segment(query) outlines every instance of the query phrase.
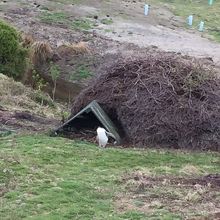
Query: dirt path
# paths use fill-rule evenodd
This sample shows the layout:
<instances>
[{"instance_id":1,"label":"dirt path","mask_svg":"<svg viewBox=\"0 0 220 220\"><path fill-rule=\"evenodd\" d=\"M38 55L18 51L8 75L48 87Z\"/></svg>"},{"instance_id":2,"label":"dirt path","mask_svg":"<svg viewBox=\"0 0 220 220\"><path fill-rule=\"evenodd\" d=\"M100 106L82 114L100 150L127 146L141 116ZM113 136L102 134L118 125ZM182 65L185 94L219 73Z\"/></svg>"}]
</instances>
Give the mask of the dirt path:
<instances>
[{"instance_id":1,"label":"dirt path","mask_svg":"<svg viewBox=\"0 0 220 220\"><path fill-rule=\"evenodd\" d=\"M27 1L21 0L17 1L13 0L0 5L0 16L8 20L24 31L32 33L40 38L47 39L54 44L61 40L67 40L69 41L77 39L77 31L72 29L67 26L56 23L52 25L45 25L38 17L46 11L51 13L58 12L68 15L68 22L72 22L75 18L79 19L87 19L96 24L88 32L103 36L115 41L115 45L112 47L113 44L106 42L105 47L100 49L105 53L114 53L119 51L118 43L124 44L131 43L140 47L154 46L166 51L172 51L201 58L210 58L214 61L216 65L220 66L220 44L211 41L203 37L203 34L195 30L189 30L185 28L185 21L182 19L173 15L168 8L162 8L155 5L151 5L149 16L144 16L143 11L144 0L134 1L122 0L124 1L112 0L108 1L96 0L92 3L88 0L83 0L81 4L70 4L70 1L57 1L41 0L37 1L31 0ZM123 45L123 53L126 54L126 47ZM98 42L95 47L99 48Z\"/></svg>"},{"instance_id":2,"label":"dirt path","mask_svg":"<svg viewBox=\"0 0 220 220\"><path fill-rule=\"evenodd\" d=\"M160 49L167 51L173 51L197 57L211 57L215 63L220 66L220 44L218 44L202 37L202 34L196 31L190 31L183 28L185 22L180 18L175 16L166 8L162 8L155 5L151 5L149 16L144 16L143 11L143 1L132 1L124 0L119 2L118 0L105 1L95 0L92 5L90 1L82 0L83 4L71 4L67 1L63 3L57 3L46 0L42 0L35 2L34 0L24 1L20 1L12 1L1 4L4 9L2 15L6 17L18 26L26 31L31 32L32 30L36 33L36 26L39 31L39 35L45 35L45 39L49 33L51 38L58 40L63 40L59 29L50 32L54 27L44 28L42 24L39 25L38 15L47 7L51 11L61 11L67 13L72 16L83 17L92 17L98 14L98 19L109 19L113 22L107 24L99 23L93 30L94 32L120 42L125 43L132 43L141 47L146 47L150 45L154 45Z\"/></svg>"},{"instance_id":3,"label":"dirt path","mask_svg":"<svg viewBox=\"0 0 220 220\"><path fill-rule=\"evenodd\" d=\"M162 26L158 25L154 26L150 24L145 24L145 25L137 23L134 21L125 21L117 19L109 28L114 28L114 32L108 33L104 33L102 30L98 32L104 35L120 42L133 43L141 47L145 47L153 45L161 49L166 51L170 51L179 52L183 54L197 57L202 58L211 57L216 64L220 65L220 44L215 43L211 42L207 39L203 38L197 34L187 32L179 29L173 30L169 28Z\"/></svg>"},{"instance_id":4,"label":"dirt path","mask_svg":"<svg viewBox=\"0 0 220 220\"><path fill-rule=\"evenodd\" d=\"M131 3L134 1L127 1L127 7L123 7L123 5L117 10L121 11L122 15L126 15L126 17L114 15L112 24L108 25L108 29L113 31L103 31L107 26L103 25L101 30L97 32L117 41L125 43L133 43L141 47L145 47L153 45L163 50L168 51L180 52L180 53L201 58L208 57L212 58L215 63L220 66L220 44L211 41L203 37L204 33L201 33L195 30L190 30L185 28L185 21L182 19L173 15L167 8L162 8L152 5L148 16L144 16L143 11L143 3L141 2ZM112 5L116 4L116 0Z\"/></svg>"}]
</instances>

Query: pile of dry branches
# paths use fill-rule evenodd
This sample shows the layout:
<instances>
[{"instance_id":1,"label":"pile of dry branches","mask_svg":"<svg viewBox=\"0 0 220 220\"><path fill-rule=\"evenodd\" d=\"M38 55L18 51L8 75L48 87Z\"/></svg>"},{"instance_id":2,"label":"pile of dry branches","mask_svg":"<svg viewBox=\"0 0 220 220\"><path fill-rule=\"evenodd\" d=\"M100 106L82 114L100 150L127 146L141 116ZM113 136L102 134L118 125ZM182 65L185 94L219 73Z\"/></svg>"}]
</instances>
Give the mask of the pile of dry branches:
<instances>
[{"instance_id":1,"label":"pile of dry branches","mask_svg":"<svg viewBox=\"0 0 220 220\"><path fill-rule=\"evenodd\" d=\"M147 55L144 59L136 58L124 61L119 61L117 65L113 66L100 76L92 81L89 87L82 92L75 101L72 108L72 114L75 114L93 100L97 100L117 125L120 125L124 133L124 137L127 142L134 145L142 147L153 146L165 146L177 148L204 149L220 150L220 81L208 67L203 67L198 61L188 59L169 53L156 53L152 55Z\"/></svg>"}]
</instances>

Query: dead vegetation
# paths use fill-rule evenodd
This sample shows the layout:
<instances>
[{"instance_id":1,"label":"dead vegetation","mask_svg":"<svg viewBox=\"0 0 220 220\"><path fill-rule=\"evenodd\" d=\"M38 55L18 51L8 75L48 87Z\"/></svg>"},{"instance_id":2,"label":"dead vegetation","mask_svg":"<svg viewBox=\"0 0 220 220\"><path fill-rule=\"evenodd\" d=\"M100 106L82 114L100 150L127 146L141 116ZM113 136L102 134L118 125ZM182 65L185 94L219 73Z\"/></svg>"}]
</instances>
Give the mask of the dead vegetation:
<instances>
[{"instance_id":1,"label":"dead vegetation","mask_svg":"<svg viewBox=\"0 0 220 220\"><path fill-rule=\"evenodd\" d=\"M28 34L23 34L22 37L22 46L26 48L30 48L33 43L34 43L34 39L32 35Z\"/></svg>"},{"instance_id":2,"label":"dead vegetation","mask_svg":"<svg viewBox=\"0 0 220 220\"><path fill-rule=\"evenodd\" d=\"M41 41L35 41L31 46L31 60L34 66L38 66L45 63L52 58L53 54L53 51L49 43Z\"/></svg>"},{"instance_id":3,"label":"dead vegetation","mask_svg":"<svg viewBox=\"0 0 220 220\"><path fill-rule=\"evenodd\" d=\"M178 56L172 53L156 53L146 55L145 59L136 58L120 61L109 69L99 77L92 81L89 87L82 92L74 102L72 110L72 114L76 113L88 104L93 100L97 100L115 123L120 126L125 134L125 140L131 144L138 146L152 146L197 149L205 149L220 150L220 81L209 67L204 67L197 61L190 58Z\"/></svg>"},{"instance_id":4,"label":"dead vegetation","mask_svg":"<svg viewBox=\"0 0 220 220\"><path fill-rule=\"evenodd\" d=\"M55 103L53 103L51 98L47 95L39 91L35 91L25 86L21 83L19 82L15 82L12 78L8 78L8 77L2 74L0 74L0 106L4 106L4 110L9 110L13 112L16 111L24 111L28 110L29 112L30 113L48 117L51 118L55 117L59 115L60 109Z\"/></svg>"},{"instance_id":5,"label":"dead vegetation","mask_svg":"<svg viewBox=\"0 0 220 220\"><path fill-rule=\"evenodd\" d=\"M124 174L119 182L124 186L125 193L120 195L115 198L115 205L120 212L125 212L129 210L137 210L148 214L153 212L156 209L165 209L174 214L178 214L184 219L193 219L193 217L198 216L194 219L206 219L205 216L209 219L217 219L220 215L220 200L219 196L220 184L220 176L217 174L208 175L199 177L192 176L187 178L170 176L152 176L146 175L142 171Z\"/></svg>"},{"instance_id":6,"label":"dead vegetation","mask_svg":"<svg viewBox=\"0 0 220 220\"><path fill-rule=\"evenodd\" d=\"M30 82L33 74L33 70L37 71L41 76L45 75L45 73L49 74L50 64L51 62L55 63L60 60L64 57L68 57L74 55L78 56L79 55L86 54L90 53L90 50L88 46L85 42L73 43L65 42L60 45L56 48L52 48L52 47L49 42L45 41L35 41L31 35L24 34L22 37L22 44L24 47L29 48L29 54L30 64L29 68L26 72L23 77L23 82Z\"/></svg>"},{"instance_id":7,"label":"dead vegetation","mask_svg":"<svg viewBox=\"0 0 220 220\"><path fill-rule=\"evenodd\" d=\"M90 50L87 44L85 43L87 42L83 42L73 43L65 42L63 43L57 47L57 52L58 52L60 56L69 56L74 55L85 54L90 53Z\"/></svg>"},{"instance_id":8,"label":"dead vegetation","mask_svg":"<svg viewBox=\"0 0 220 220\"><path fill-rule=\"evenodd\" d=\"M31 131L47 130L57 126L58 122L56 118L59 118L60 116L61 109L58 104L54 103L50 97L44 93L40 91L35 91L25 86L19 82L15 82L12 78L8 78L6 75L0 74L0 127L3 129L18 129L22 131L26 130Z\"/></svg>"}]
</instances>

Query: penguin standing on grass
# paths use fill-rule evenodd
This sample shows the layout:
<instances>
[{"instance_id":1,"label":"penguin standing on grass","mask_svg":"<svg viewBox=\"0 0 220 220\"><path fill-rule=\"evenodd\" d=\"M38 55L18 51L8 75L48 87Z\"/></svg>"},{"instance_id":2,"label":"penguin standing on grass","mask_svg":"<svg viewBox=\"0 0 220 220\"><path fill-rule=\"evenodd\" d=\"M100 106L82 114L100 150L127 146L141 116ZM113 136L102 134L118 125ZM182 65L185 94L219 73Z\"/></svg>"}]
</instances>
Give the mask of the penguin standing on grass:
<instances>
[{"instance_id":1,"label":"penguin standing on grass","mask_svg":"<svg viewBox=\"0 0 220 220\"><path fill-rule=\"evenodd\" d=\"M101 147L105 148L108 142L108 136L110 136L115 139L116 139L114 135L111 133L106 131L104 128L98 127L97 130L97 136L96 138L99 144L99 147Z\"/></svg>"}]
</instances>

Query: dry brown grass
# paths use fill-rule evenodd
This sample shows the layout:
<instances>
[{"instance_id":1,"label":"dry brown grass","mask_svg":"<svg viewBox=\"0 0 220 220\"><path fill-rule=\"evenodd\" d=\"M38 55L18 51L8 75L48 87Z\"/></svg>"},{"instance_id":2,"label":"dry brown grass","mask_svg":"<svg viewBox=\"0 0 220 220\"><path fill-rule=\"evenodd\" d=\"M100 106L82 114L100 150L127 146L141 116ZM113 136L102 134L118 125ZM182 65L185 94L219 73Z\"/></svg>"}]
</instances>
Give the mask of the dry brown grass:
<instances>
[{"instance_id":1,"label":"dry brown grass","mask_svg":"<svg viewBox=\"0 0 220 220\"><path fill-rule=\"evenodd\" d=\"M51 59L53 55L53 51L49 43L47 42L41 41L37 41L33 43L31 47L31 57L30 57L32 62L34 66L37 66L42 64L46 62L50 59Z\"/></svg>"},{"instance_id":2,"label":"dry brown grass","mask_svg":"<svg viewBox=\"0 0 220 220\"><path fill-rule=\"evenodd\" d=\"M185 175L197 175L201 174L201 171L198 167L188 164L189 165L185 165L179 172Z\"/></svg>"},{"instance_id":3,"label":"dry brown grass","mask_svg":"<svg viewBox=\"0 0 220 220\"><path fill-rule=\"evenodd\" d=\"M30 46L34 43L34 39L32 35L28 34L23 34L22 37L22 46L27 48L32 47Z\"/></svg>"},{"instance_id":4,"label":"dry brown grass","mask_svg":"<svg viewBox=\"0 0 220 220\"><path fill-rule=\"evenodd\" d=\"M128 211L140 211L147 214L154 213L155 209L165 209L174 214L181 216L182 219L193 219L196 215L200 220L207 216L207 219L216 219L211 217L216 213L220 213L219 201L219 185L220 177L213 175L201 176L197 178L193 175L186 177L177 177L169 175L157 176L149 176L142 172L133 172L122 177L121 182L124 187L124 192L116 196L114 203L119 212L124 213Z\"/></svg>"},{"instance_id":5,"label":"dry brown grass","mask_svg":"<svg viewBox=\"0 0 220 220\"><path fill-rule=\"evenodd\" d=\"M8 78L8 77L2 74L0 74L0 105L4 107L6 110L10 110L11 112L16 111L27 111L31 113L35 113L35 114L48 117L55 118L59 115L61 111L58 105L53 103L50 97L47 95L41 92L32 90L31 88L27 87L25 87L22 83L14 81L12 78Z\"/></svg>"},{"instance_id":6,"label":"dry brown grass","mask_svg":"<svg viewBox=\"0 0 220 220\"><path fill-rule=\"evenodd\" d=\"M90 50L86 42L73 43L65 42L63 43L57 47L57 50L59 54L63 56L63 55L65 56L70 55L74 55L90 53Z\"/></svg>"}]
</instances>

